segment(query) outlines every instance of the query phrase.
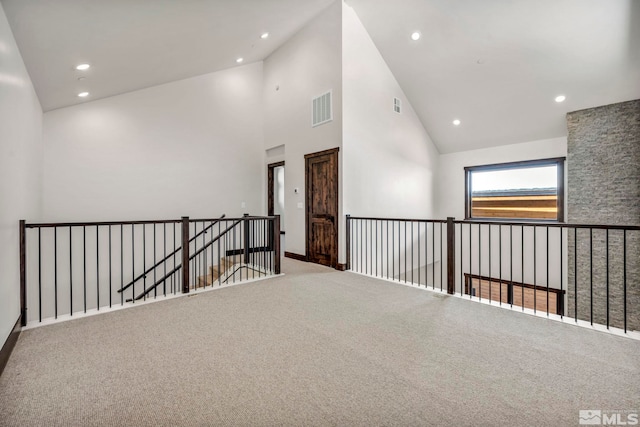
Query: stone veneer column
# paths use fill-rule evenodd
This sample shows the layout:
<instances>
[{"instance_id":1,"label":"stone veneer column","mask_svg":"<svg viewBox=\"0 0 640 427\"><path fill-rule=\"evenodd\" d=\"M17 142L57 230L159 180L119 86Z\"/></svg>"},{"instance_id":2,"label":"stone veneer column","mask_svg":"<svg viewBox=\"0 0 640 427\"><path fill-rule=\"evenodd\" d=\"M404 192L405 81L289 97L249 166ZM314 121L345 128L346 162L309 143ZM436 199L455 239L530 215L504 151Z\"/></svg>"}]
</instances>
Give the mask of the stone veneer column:
<instances>
[{"instance_id":1,"label":"stone veneer column","mask_svg":"<svg viewBox=\"0 0 640 427\"><path fill-rule=\"evenodd\" d=\"M640 225L640 99L616 104L568 113L567 200L567 219L569 223L631 225ZM593 303L593 323L606 324L607 298L607 271L609 276L609 307L610 325L623 328L623 237L621 231L609 231L609 263L607 269L606 231L585 229L577 231L577 246L572 232L568 238L569 256L569 267L567 293L568 299L567 315L574 317L575 282L577 287L577 318L591 321L591 307ZM627 313L628 329L640 331L640 231L627 232ZM575 269L577 264L577 282Z\"/></svg>"}]
</instances>

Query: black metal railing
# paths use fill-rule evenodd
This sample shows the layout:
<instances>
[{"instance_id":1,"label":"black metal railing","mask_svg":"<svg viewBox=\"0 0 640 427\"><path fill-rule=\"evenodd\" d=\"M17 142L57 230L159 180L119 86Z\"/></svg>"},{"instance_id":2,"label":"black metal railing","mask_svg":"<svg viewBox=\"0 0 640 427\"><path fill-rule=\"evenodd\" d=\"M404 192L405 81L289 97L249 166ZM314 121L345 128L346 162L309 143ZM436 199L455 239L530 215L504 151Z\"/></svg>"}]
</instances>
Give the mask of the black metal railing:
<instances>
[{"instance_id":1,"label":"black metal railing","mask_svg":"<svg viewBox=\"0 0 640 427\"><path fill-rule=\"evenodd\" d=\"M457 221L452 218L445 220L415 220L351 217L347 215L347 266L351 271L427 287L467 298L549 316L569 317L575 321L623 330L640 330L640 291L637 286L640 280L640 226L632 226L548 223L536 222ZM385 232L391 229L390 238Z\"/></svg>"},{"instance_id":2,"label":"black metal railing","mask_svg":"<svg viewBox=\"0 0 640 427\"><path fill-rule=\"evenodd\" d=\"M406 283L442 289L445 282L445 271L443 261L446 257L446 221L438 220L431 220L353 217L347 215L347 269L357 272Z\"/></svg>"},{"instance_id":3,"label":"black metal railing","mask_svg":"<svg viewBox=\"0 0 640 427\"><path fill-rule=\"evenodd\" d=\"M29 310L29 321L34 322L125 305L126 303L189 292L201 288L258 278L280 273L280 255L279 240L272 237L279 234L279 217L256 217L250 216L228 219L223 216L219 218L141 221L68 223L39 223L29 224L20 220L21 305L22 325L27 325L27 310Z\"/></svg>"}]
</instances>

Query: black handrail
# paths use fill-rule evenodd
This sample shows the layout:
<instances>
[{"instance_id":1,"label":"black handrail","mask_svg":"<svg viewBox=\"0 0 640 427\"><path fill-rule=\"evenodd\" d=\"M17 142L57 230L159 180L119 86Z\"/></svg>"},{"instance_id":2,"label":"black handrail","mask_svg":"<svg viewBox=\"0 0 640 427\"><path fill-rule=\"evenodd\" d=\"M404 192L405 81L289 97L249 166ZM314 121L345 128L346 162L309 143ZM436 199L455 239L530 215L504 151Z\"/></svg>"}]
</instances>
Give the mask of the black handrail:
<instances>
[{"instance_id":1,"label":"black handrail","mask_svg":"<svg viewBox=\"0 0 640 427\"><path fill-rule=\"evenodd\" d=\"M151 267L134 279L129 283L118 290L117 292L120 293L124 291L130 287L139 280L143 278L148 274L168 260L169 258L173 256L180 251L183 247L179 247L171 253ZM189 240L189 243L193 242L195 239L205 233L211 228L226 217L224 213L222 216L217 219Z\"/></svg>"},{"instance_id":2,"label":"black handrail","mask_svg":"<svg viewBox=\"0 0 640 427\"><path fill-rule=\"evenodd\" d=\"M189 257L189 261L193 260L201 253L216 242L239 224L245 220L243 219L237 219L232 225L228 227L217 236ZM156 282L155 284L148 288L142 293L135 297L135 300L139 300L143 298L153 290L182 268L182 264L178 264L174 269L169 272L163 277ZM250 219L249 217L245 217L246 219ZM126 300L131 302L131 299Z\"/></svg>"}]
</instances>

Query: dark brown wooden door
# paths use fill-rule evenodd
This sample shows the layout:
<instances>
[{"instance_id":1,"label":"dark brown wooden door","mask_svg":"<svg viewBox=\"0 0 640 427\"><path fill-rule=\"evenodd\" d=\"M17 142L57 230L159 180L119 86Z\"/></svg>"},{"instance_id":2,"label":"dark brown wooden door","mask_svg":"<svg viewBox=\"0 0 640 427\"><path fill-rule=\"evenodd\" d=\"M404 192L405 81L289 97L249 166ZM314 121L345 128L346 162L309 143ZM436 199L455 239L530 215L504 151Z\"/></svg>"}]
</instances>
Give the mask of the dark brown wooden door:
<instances>
[{"instance_id":1,"label":"dark brown wooden door","mask_svg":"<svg viewBox=\"0 0 640 427\"><path fill-rule=\"evenodd\" d=\"M308 261L329 266L336 268L338 259L338 148L305 155L306 163L305 179L306 183L306 256Z\"/></svg>"}]
</instances>

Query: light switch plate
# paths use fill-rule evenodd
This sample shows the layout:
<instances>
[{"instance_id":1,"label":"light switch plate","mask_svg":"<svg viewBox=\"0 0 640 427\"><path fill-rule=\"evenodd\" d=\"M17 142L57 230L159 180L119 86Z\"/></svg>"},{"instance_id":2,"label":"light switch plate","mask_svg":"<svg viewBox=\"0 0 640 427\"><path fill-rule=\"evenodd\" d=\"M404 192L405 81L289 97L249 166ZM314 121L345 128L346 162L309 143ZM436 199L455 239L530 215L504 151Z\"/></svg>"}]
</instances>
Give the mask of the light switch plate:
<instances>
[{"instance_id":1,"label":"light switch plate","mask_svg":"<svg viewBox=\"0 0 640 427\"><path fill-rule=\"evenodd\" d=\"M297 204L297 208L299 209L303 209L303 202L298 202Z\"/></svg>"}]
</instances>

